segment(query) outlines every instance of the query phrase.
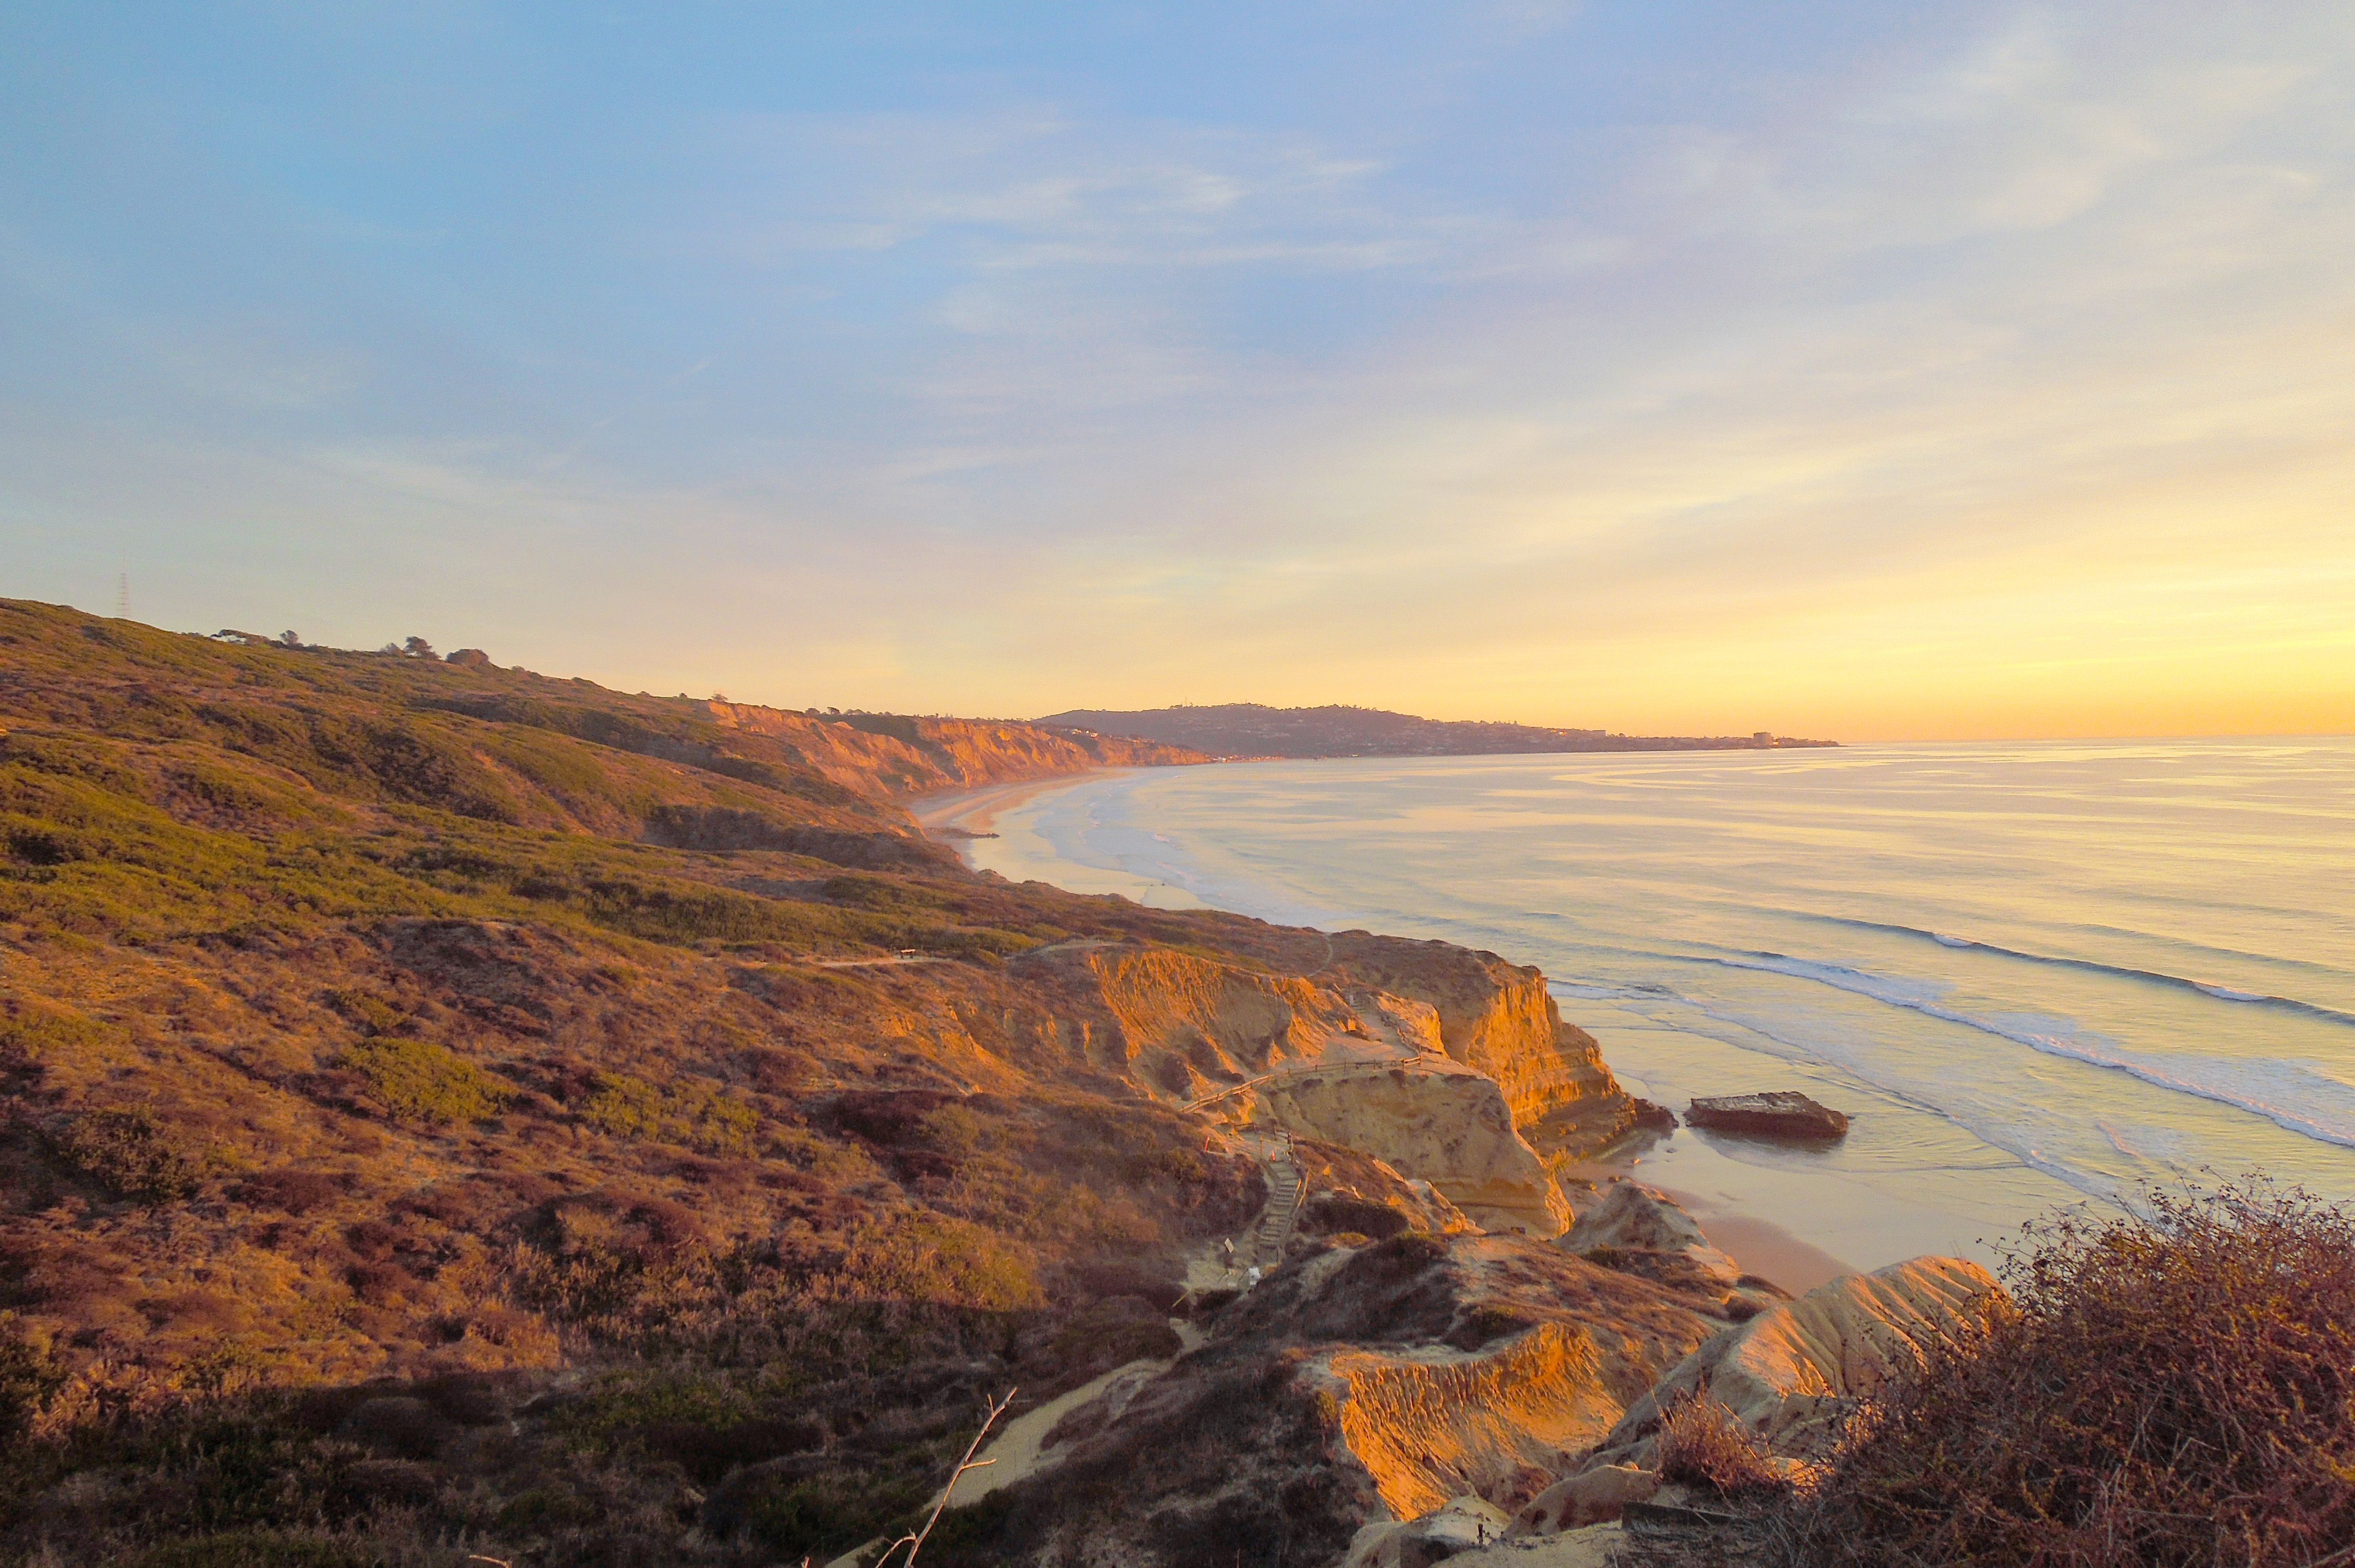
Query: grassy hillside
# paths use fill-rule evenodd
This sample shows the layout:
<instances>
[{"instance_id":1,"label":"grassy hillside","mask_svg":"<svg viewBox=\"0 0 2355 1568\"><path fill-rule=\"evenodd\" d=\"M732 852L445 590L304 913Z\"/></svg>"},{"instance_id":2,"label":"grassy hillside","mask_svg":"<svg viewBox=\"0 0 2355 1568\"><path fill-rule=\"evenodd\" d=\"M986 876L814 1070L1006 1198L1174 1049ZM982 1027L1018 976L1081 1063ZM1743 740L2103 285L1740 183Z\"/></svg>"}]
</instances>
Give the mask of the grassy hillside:
<instances>
[{"instance_id":1,"label":"grassy hillside","mask_svg":"<svg viewBox=\"0 0 2355 1568\"><path fill-rule=\"evenodd\" d=\"M234 645L27 603L0 604L0 1425L13 1437L0 1489L0 1541L48 1561L94 1561L145 1544L156 1562L446 1560L461 1537L527 1560L755 1560L849 1544L913 1501L980 1383L1066 1384L1160 1342L1177 1254L1256 1211L1258 1173L1066 1046L1057 997L1007 970L1004 955L1069 939L1266 942L1247 923L1168 916L974 878L921 837L890 797L906 777L843 783L845 750L815 764L798 728L527 674L390 656ZM736 1544L692 1546L698 1477L790 1457L765 1483L738 1488ZM477 1452L530 1399L530 1436Z\"/></svg>"},{"instance_id":2,"label":"grassy hillside","mask_svg":"<svg viewBox=\"0 0 2355 1568\"><path fill-rule=\"evenodd\" d=\"M1422 997L1468 1051L1504 1028L1540 1056L1559 1043L1535 974L1441 944L1285 930L1220 913L1161 912L975 875L919 835L898 801L909 789L1174 756L1015 724L803 713L640 696L480 664L217 641L15 602L0 610L0 1562L194 1563L796 1563L859 1543L919 1505L969 1435L981 1393L1019 1386L1023 1409L1124 1361L1168 1352L1185 1261L1254 1221L1267 1192L1259 1166L1172 1106L1267 1034L1108 996L1109 948L1162 955L1216 995L1275 995L1288 976ZM1605 1134L1626 1106L1597 1059L1582 1088Z\"/></svg>"}]
</instances>

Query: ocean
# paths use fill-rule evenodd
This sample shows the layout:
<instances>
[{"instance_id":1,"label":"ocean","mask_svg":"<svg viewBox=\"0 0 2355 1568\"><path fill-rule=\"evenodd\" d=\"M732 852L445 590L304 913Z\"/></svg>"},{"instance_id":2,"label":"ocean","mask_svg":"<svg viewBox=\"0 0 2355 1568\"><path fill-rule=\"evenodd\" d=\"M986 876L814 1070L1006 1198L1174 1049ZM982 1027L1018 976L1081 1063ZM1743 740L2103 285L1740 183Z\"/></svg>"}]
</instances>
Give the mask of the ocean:
<instances>
[{"instance_id":1,"label":"ocean","mask_svg":"<svg viewBox=\"0 0 2355 1568\"><path fill-rule=\"evenodd\" d=\"M1590 1030L1629 1088L1679 1109L1694 1095L1795 1087L1852 1115L1851 1135L1830 1151L1791 1149L1685 1131L1642 1157L1639 1177L1688 1197L1703 1217L1769 1222L1843 1264L1866 1268L1931 1251L1996 1259L2025 1221L2073 1203L2108 1210L2149 1187L2263 1175L2332 1200L2355 1200L2355 739L1857 746L1828 750L1263 763L1130 772L932 806L928 817L984 817L999 837L969 842L972 862L1008 876L1167 905L1213 905L1280 922L1443 938L1541 966L1566 1017Z\"/></svg>"}]
</instances>

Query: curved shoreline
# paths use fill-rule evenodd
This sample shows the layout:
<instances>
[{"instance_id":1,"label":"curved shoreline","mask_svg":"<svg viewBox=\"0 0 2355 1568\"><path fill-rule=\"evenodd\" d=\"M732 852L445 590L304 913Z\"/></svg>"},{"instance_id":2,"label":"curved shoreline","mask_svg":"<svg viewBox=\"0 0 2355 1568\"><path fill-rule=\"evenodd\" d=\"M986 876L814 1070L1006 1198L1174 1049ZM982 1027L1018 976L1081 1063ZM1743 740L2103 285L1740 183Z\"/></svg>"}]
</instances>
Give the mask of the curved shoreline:
<instances>
[{"instance_id":1,"label":"curved shoreline","mask_svg":"<svg viewBox=\"0 0 2355 1568\"><path fill-rule=\"evenodd\" d=\"M1200 904L1183 891L1117 869L1090 865L1059 853L1050 840L1013 817L1050 794L1144 772L1124 768L919 796L909 807L927 836L955 849L971 869L998 871L1015 880L1039 880L1080 893L1177 894L1188 904ZM1593 1180L1640 1179L1663 1190L1694 1213L1711 1240L1749 1272L1772 1280L1796 1295L1859 1268L1816 1240L1800 1235L1774 1219L1772 1211L1792 1211L1805 1205L1800 1194L1784 1193L1785 1201L1754 1201L1764 1194L1736 1196L1724 1192L1726 1168L1749 1168L1703 1149L1698 1139L1689 1139L1698 1168L1657 1180L1639 1166L1659 1163L1660 1147L1647 1145L1580 1168ZM1642 1068L1612 1063L1614 1072L1642 1083ZM1694 1189L1712 1186L1721 1189L1714 1198Z\"/></svg>"}]
</instances>

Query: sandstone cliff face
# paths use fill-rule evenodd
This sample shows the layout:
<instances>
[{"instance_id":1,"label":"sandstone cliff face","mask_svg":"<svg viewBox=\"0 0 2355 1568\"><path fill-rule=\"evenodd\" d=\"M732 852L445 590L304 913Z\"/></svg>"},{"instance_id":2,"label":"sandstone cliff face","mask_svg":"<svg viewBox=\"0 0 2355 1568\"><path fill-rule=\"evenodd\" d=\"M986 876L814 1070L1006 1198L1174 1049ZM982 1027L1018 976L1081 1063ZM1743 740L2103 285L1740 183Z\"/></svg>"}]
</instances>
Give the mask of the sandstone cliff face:
<instances>
[{"instance_id":1,"label":"sandstone cliff face","mask_svg":"<svg viewBox=\"0 0 2355 1568\"><path fill-rule=\"evenodd\" d=\"M1617 1083L1591 1036L1562 1020L1539 969L1509 964L1497 955L1435 942L1417 942L1353 932L1332 937L1334 969L1356 981L1434 1008L1446 1055L1497 1080L1518 1126L1540 1147L1589 1148L1623 1132L1632 1122L1631 1102Z\"/></svg>"},{"instance_id":2,"label":"sandstone cliff face","mask_svg":"<svg viewBox=\"0 0 2355 1568\"><path fill-rule=\"evenodd\" d=\"M1507 1511L1535 1497L1668 1369L1720 1326L1669 1291L1593 1266L1545 1244L1518 1237L1406 1233L1380 1243L1307 1249L1214 1320L1209 1342L1134 1389L1074 1411L1048 1439L1050 1465L992 1498L991 1518L938 1552L944 1565L1093 1562L1155 1568L1276 1557L1308 1563L1338 1562L1367 1524L1419 1517L1468 1494Z\"/></svg>"},{"instance_id":3,"label":"sandstone cliff face","mask_svg":"<svg viewBox=\"0 0 2355 1568\"><path fill-rule=\"evenodd\" d=\"M1434 1004L1353 987L1347 993L1315 981L1163 949L1099 945L1026 957L1022 967L1061 974L1071 999L1070 1027L1092 1065L1128 1075L1175 1098L1199 1102L1224 1093L1207 1108L1232 1124L1274 1127L1373 1157L1409 1179L1427 1181L1481 1228L1552 1236L1570 1223L1571 1209L1536 1151L1519 1136L1509 1103L1497 1080L1443 1053L1445 1017Z\"/></svg>"},{"instance_id":4,"label":"sandstone cliff face","mask_svg":"<svg viewBox=\"0 0 2355 1568\"><path fill-rule=\"evenodd\" d=\"M1123 1040L1122 1055L1157 1085L1199 1094L1283 1064L1314 1059L1364 1036L1359 1014L1343 997L1302 977L1267 974L1165 949L1101 948L1086 951L1082 960Z\"/></svg>"},{"instance_id":5,"label":"sandstone cliff face","mask_svg":"<svg viewBox=\"0 0 2355 1568\"><path fill-rule=\"evenodd\" d=\"M1374 1064L1284 1075L1247 1093L1251 1120L1375 1155L1402 1172L1428 1181L1484 1230L1554 1236L1570 1223L1571 1208L1537 1154L1519 1135L1496 1081L1444 1058L1394 1065Z\"/></svg>"},{"instance_id":6,"label":"sandstone cliff face","mask_svg":"<svg viewBox=\"0 0 2355 1568\"><path fill-rule=\"evenodd\" d=\"M1385 1508L1398 1520L1414 1520L1466 1493L1509 1496L1560 1467L1566 1455L1591 1446L1605 1433L1622 1408L1604 1380L1604 1351L1592 1329L1545 1322L1493 1350L1468 1352L1431 1346L1399 1351L1349 1349L1317 1356L1302 1374L1311 1386L1327 1392L1337 1405L1339 1435L1350 1458L1368 1472Z\"/></svg>"},{"instance_id":7,"label":"sandstone cliff face","mask_svg":"<svg viewBox=\"0 0 2355 1568\"><path fill-rule=\"evenodd\" d=\"M1724 1291L1738 1284L1743 1272L1731 1256L1710 1243L1691 1214L1661 1192L1631 1181L1613 1185L1604 1199L1557 1241L1557 1244L1578 1254L1683 1288Z\"/></svg>"},{"instance_id":8,"label":"sandstone cliff face","mask_svg":"<svg viewBox=\"0 0 2355 1568\"><path fill-rule=\"evenodd\" d=\"M797 762L851 789L891 795L905 795L1068 775L1106 766L1167 765L1208 761L1199 753L1155 742L1059 731L1024 723L873 714L814 717L805 713L712 699L708 705L710 720L722 728L774 740Z\"/></svg>"},{"instance_id":9,"label":"sandstone cliff face","mask_svg":"<svg viewBox=\"0 0 2355 1568\"><path fill-rule=\"evenodd\" d=\"M1796 1300L1774 1307L1713 1340L1670 1371L1626 1416L1596 1453L1595 1461L1650 1465L1656 1453L1661 1405L1704 1389L1784 1455L1802 1459L1821 1456L1859 1401L1893 1375L1920 1367L1927 1346L1953 1342L1977 1323L2002 1288L1983 1267L1961 1259L1924 1257L1863 1275L1836 1278Z\"/></svg>"}]
</instances>

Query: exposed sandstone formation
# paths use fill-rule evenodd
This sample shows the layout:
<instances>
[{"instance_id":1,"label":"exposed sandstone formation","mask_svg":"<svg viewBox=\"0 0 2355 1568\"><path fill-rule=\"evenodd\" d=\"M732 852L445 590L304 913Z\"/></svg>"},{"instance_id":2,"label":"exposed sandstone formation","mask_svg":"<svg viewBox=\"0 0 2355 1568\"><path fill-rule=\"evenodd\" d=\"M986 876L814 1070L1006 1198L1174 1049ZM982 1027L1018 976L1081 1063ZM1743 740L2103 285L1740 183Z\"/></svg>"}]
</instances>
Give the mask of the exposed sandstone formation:
<instances>
[{"instance_id":1,"label":"exposed sandstone formation","mask_svg":"<svg viewBox=\"0 0 2355 1568\"><path fill-rule=\"evenodd\" d=\"M1358 1012L1337 992L1299 976L1278 975L1162 948L1101 946L1071 951L1062 962L1083 969L1105 1017L1092 1022L1088 1056L1100 1065L1128 1072L1156 1087L1191 1099L1284 1065L1324 1056L1348 1042L1366 1042Z\"/></svg>"},{"instance_id":2,"label":"exposed sandstone formation","mask_svg":"<svg viewBox=\"0 0 2355 1568\"><path fill-rule=\"evenodd\" d=\"M1344 1568L1421 1568L1504 1540L1510 1524L1510 1516L1475 1494L1454 1499L1425 1516L1407 1522L1375 1522L1361 1528L1352 1543Z\"/></svg>"},{"instance_id":3,"label":"exposed sandstone formation","mask_svg":"<svg viewBox=\"0 0 2355 1568\"><path fill-rule=\"evenodd\" d=\"M1518 1534L1554 1534L1618 1519L1628 1504L1646 1501L1660 1490L1661 1483L1657 1471L1624 1464L1605 1464L1591 1467L1554 1484L1526 1506L1516 1518L1514 1528Z\"/></svg>"},{"instance_id":4,"label":"exposed sandstone formation","mask_svg":"<svg viewBox=\"0 0 2355 1568\"><path fill-rule=\"evenodd\" d=\"M1601 1080L1588 1105L1624 1109L1625 1098L1600 1063L1560 1062L1557 1019L1535 974L1455 948L1370 940L1337 944L1335 968L1306 978L1166 949L1109 944L1074 945L1024 956L1021 969L1058 977L1068 997L1073 1046L1092 1064L1209 1110L1234 1124L1271 1126L1373 1157L1407 1179L1426 1181L1482 1228L1555 1235L1571 1221L1570 1208L1536 1150L1521 1136L1504 1086L1468 1054L1531 1081L1551 1072L1558 1082ZM1364 985L1369 971L1414 990L1403 996ZM1344 986L1325 983L1337 971Z\"/></svg>"},{"instance_id":5,"label":"exposed sandstone formation","mask_svg":"<svg viewBox=\"0 0 2355 1568\"><path fill-rule=\"evenodd\" d=\"M1535 1489L1572 1454L1594 1445L1608 1430L1618 1404L1602 1380L1602 1355L1592 1329L1545 1322L1496 1348L1469 1352L1428 1345L1398 1351L1350 1348L1316 1357L1305 1374L1337 1401L1341 1438L1352 1458L1372 1476L1383 1504L1396 1516L1413 1519L1445 1501L1449 1493L1465 1488L1511 1499Z\"/></svg>"},{"instance_id":6,"label":"exposed sandstone formation","mask_svg":"<svg viewBox=\"0 0 2355 1568\"><path fill-rule=\"evenodd\" d=\"M1571 1221L1570 1206L1536 1152L1518 1135L1496 1081L1442 1057L1392 1065L1374 1064L1284 1074L1245 1093L1250 1118L1377 1156L1396 1168L1428 1181L1482 1228L1552 1236Z\"/></svg>"},{"instance_id":7,"label":"exposed sandstone formation","mask_svg":"<svg viewBox=\"0 0 2355 1568\"><path fill-rule=\"evenodd\" d=\"M1926 1345L1952 1341L1970 1332L2002 1289L1983 1267L1961 1259L1927 1257L1829 1282L1795 1301L1771 1308L1702 1347L1637 1402L1596 1452L1593 1462L1652 1465L1663 1404L1704 1389L1765 1439L1779 1454L1805 1460L1825 1453L1857 1404L1891 1376L1921 1365Z\"/></svg>"},{"instance_id":8,"label":"exposed sandstone formation","mask_svg":"<svg viewBox=\"0 0 2355 1568\"><path fill-rule=\"evenodd\" d=\"M1539 969L1442 943L1411 941L1349 931L1331 937L1333 969L1383 993L1429 1003L1436 1012L1442 1048L1450 1058L1497 1080L1518 1128L1541 1147L1591 1148L1621 1135L1634 1125L1634 1104L1616 1083L1592 1036L1563 1020Z\"/></svg>"},{"instance_id":9,"label":"exposed sandstone formation","mask_svg":"<svg viewBox=\"0 0 2355 1568\"><path fill-rule=\"evenodd\" d=\"M1469 1218L1428 1181L1405 1177L1383 1160L1336 1145L1295 1136L1292 1147L1304 1188L1297 1229L1307 1236L1359 1237L1379 1242L1412 1230L1449 1235L1476 1229Z\"/></svg>"},{"instance_id":10,"label":"exposed sandstone formation","mask_svg":"<svg viewBox=\"0 0 2355 1568\"><path fill-rule=\"evenodd\" d=\"M1051 729L1028 723L859 713L819 715L714 699L707 705L711 720L724 729L769 738L793 761L853 789L902 795L1060 776L1108 766L1168 765L1209 761L1201 752L1153 741Z\"/></svg>"},{"instance_id":11,"label":"exposed sandstone formation","mask_svg":"<svg viewBox=\"0 0 2355 1568\"><path fill-rule=\"evenodd\" d=\"M1585 1213L1556 1243L1580 1255L1691 1290L1729 1289L1740 1281L1742 1270L1732 1257L1710 1243L1693 1216L1664 1194L1633 1182L1612 1184L1602 1201Z\"/></svg>"},{"instance_id":12,"label":"exposed sandstone formation","mask_svg":"<svg viewBox=\"0 0 2355 1568\"><path fill-rule=\"evenodd\" d=\"M1838 1139L1847 1134L1849 1118L1798 1092L1778 1091L1730 1096L1695 1098L1689 1105L1686 1119L1694 1127L1760 1137L1820 1142Z\"/></svg>"},{"instance_id":13,"label":"exposed sandstone formation","mask_svg":"<svg viewBox=\"0 0 2355 1568\"><path fill-rule=\"evenodd\" d=\"M1048 1439L1060 1463L993 1496L993 1509L950 1563L1039 1563L1085 1541L1085 1560L1156 1568L1218 1562L1281 1536L1293 1560L1336 1563L1368 1525L1421 1519L1468 1495L1500 1511L1527 1502L1718 1326L1684 1299L1651 1283L1597 1268L1542 1243L1509 1236L1405 1234L1380 1243L1308 1250L1213 1319L1209 1341L1132 1392L1075 1410ZM1495 1516L1465 1504L1457 1511L1496 1524Z\"/></svg>"}]
</instances>

